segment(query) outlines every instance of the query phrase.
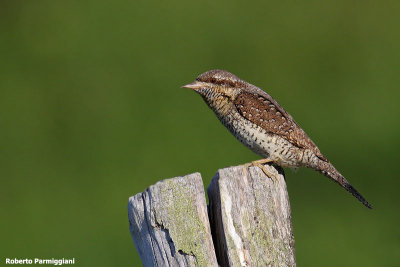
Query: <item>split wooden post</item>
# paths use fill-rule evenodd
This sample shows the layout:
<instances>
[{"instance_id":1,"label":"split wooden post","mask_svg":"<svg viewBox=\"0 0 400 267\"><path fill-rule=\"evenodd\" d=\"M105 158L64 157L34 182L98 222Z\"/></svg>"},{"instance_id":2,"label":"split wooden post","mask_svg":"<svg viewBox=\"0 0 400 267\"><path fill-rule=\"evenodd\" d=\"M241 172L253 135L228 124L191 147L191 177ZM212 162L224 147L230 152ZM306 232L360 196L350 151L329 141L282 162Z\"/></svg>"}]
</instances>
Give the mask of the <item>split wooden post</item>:
<instances>
[{"instance_id":1,"label":"split wooden post","mask_svg":"<svg viewBox=\"0 0 400 267\"><path fill-rule=\"evenodd\" d=\"M238 166L218 170L207 190L209 198L208 215L201 175L197 173L181 177L164 180L129 199L128 209L131 234L135 245L144 266L296 266L295 260L294 241L291 220L289 201L284 178L274 167L266 166L272 177L267 177L257 166L246 169L242 166Z\"/></svg>"}]
</instances>

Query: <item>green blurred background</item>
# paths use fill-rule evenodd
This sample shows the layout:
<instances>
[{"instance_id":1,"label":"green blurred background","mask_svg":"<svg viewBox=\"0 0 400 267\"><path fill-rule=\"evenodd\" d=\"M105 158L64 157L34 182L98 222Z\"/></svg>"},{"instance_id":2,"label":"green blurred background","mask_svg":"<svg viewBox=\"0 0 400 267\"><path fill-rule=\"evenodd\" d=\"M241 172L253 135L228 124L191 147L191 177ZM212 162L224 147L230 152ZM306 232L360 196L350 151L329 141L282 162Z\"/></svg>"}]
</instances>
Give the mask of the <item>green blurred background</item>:
<instances>
[{"instance_id":1,"label":"green blurred background","mask_svg":"<svg viewBox=\"0 0 400 267\"><path fill-rule=\"evenodd\" d=\"M7 257L75 258L78 266L139 266L140 260L130 237L126 209L128 198L162 179L200 171L207 186L218 168L245 163L259 158L230 135L196 94L179 86L193 81L198 74L214 68L226 69L267 91L290 113L317 144L321 150L349 180L375 207L371 212L342 189L311 169L286 170L295 235L298 266L399 266L400 256L398 152L400 147L399 103L400 93L400 1L394 1L66 1L0 1L0 153L1 263Z\"/></svg>"}]
</instances>

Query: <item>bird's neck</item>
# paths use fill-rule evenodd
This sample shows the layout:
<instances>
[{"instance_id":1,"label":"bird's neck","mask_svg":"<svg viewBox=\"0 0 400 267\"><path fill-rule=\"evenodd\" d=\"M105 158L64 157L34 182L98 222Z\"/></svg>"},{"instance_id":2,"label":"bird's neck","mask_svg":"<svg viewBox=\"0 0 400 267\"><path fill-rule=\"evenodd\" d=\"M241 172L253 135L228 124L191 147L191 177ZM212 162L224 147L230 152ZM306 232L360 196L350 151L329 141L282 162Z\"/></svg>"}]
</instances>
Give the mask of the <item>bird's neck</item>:
<instances>
[{"instance_id":1,"label":"bird's neck","mask_svg":"<svg viewBox=\"0 0 400 267\"><path fill-rule=\"evenodd\" d=\"M226 116L232 109L233 104L227 97L220 94L215 94L210 97L211 96L204 95L202 96L204 100L207 104L214 112L219 118Z\"/></svg>"}]
</instances>

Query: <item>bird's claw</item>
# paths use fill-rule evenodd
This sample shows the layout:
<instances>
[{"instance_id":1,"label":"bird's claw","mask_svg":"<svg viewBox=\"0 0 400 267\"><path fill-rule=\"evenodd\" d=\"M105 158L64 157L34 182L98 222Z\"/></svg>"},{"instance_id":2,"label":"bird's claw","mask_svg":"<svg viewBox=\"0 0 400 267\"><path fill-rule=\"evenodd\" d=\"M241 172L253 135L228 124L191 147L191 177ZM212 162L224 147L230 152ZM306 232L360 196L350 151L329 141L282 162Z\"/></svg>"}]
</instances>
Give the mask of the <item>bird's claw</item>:
<instances>
[{"instance_id":1,"label":"bird's claw","mask_svg":"<svg viewBox=\"0 0 400 267\"><path fill-rule=\"evenodd\" d=\"M260 168L267 177L268 177L275 183L277 180L276 176L265 167L264 164L272 162L272 160L267 158L263 159L244 164L243 167L245 176L247 176L247 169L252 166L256 166Z\"/></svg>"}]
</instances>

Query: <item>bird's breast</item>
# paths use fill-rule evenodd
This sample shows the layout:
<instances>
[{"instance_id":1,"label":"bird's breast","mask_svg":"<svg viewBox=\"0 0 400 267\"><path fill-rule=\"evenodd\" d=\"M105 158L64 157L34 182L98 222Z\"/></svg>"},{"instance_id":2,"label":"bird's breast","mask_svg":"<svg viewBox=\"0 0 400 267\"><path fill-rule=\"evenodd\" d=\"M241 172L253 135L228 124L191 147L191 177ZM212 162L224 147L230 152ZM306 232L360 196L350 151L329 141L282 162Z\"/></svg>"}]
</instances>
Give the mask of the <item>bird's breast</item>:
<instances>
[{"instance_id":1,"label":"bird's breast","mask_svg":"<svg viewBox=\"0 0 400 267\"><path fill-rule=\"evenodd\" d=\"M255 153L265 158L269 158L279 165L286 167L299 167L302 155L302 151L291 143L278 135L270 133L264 129L244 118L237 112L231 112L223 117L219 117L221 121L238 140L253 151Z\"/></svg>"}]
</instances>

